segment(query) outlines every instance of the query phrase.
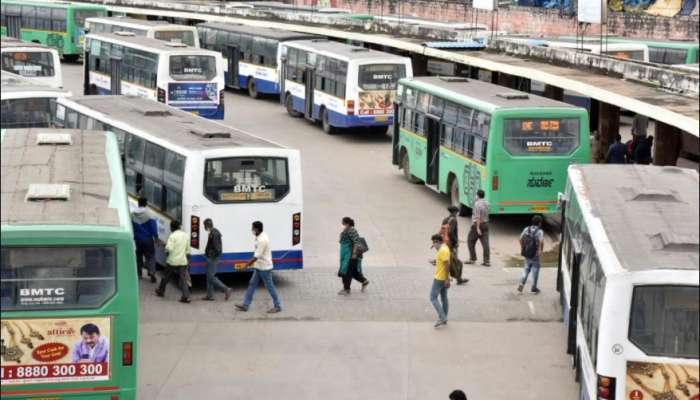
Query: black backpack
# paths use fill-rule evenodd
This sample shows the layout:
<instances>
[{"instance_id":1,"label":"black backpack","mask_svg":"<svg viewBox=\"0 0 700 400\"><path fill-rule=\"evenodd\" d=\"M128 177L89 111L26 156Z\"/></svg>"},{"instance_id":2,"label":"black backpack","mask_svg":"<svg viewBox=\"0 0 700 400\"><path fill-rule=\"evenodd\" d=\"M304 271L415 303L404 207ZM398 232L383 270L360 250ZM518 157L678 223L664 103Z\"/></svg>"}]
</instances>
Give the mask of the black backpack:
<instances>
[{"instance_id":1,"label":"black backpack","mask_svg":"<svg viewBox=\"0 0 700 400\"><path fill-rule=\"evenodd\" d=\"M532 229L532 227L529 227L526 233L521 239L521 255L526 258L532 259L537 255L539 248L539 243L538 234L540 230L539 228Z\"/></svg>"}]
</instances>

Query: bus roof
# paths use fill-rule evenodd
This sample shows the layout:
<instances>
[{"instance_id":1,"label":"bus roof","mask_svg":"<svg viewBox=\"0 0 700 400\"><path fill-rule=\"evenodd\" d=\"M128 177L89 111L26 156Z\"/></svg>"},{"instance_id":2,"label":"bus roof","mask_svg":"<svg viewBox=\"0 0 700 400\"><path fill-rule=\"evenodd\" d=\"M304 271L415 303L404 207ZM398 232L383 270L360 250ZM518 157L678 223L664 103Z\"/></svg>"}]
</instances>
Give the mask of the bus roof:
<instances>
[{"instance_id":1,"label":"bus roof","mask_svg":"<svg viewBox=\"0 0 700 400\"><path fill-rule=\"evenodd\" d=\"M95 21L107 23L118 23L138 25L145 26L157 26L172 25L166 21L158 20L146 20L134 18L118 16L113 17L91 17L86 20L91 21Z\"/></svg>"},{"instance_id":2,"label":"bus roof","mask_svg":"<svg viewBox=\"0 0 700 400\"><path fill-rule=\"evenodd\" d=\"M79 225L119 226L125 224L113 202L119 200L126 205L126 197L122 190L115 190L110 169L122 171L115 138L100 131L66 130L62 129L35 128L4 131L2 137L1 224L6 225ZM40 134L48 134L58 139L58 134L70 134L72 142L68 145L60 144L49 145L40 143ZM35 185L68 185L69 196L67 200L49 200L59 196L50 189L39 189ZM113 141L114 152L107 152L108 136ZM30 188L37 190L35 200L28 199Z\"/></svg>"},{"instance_id":3,"label":"bus roof","mask_svg":"<svg viewBox=\"0 0 700 400\"><path fill-rule=\"evenodd\" d=\"M371 61L378 60L385 61L388 59L394 59L398 62L407 59L404 57L361 47L323 39L315 39L311 40L288 41L285 45L291 45L303 49L311 50L324 53L323 52L338 56L346 61Z\"/></svg>"},{"instance_id":4,"label":"bus roof","mask_svg":"<svg viewBox=\"0 0 700 400\"><path fill-rule=\"evenodd\" d=\"M221 53L189 46L176 42L168 42L153 38L133 34L99 33L90 33L88 37L110 42L116 42L130 45L141 50L149 51L156 51L160 53L171 52L186 54L210 54L218 57Z\"/></svg>"},{"instance_id":5,"label":"bus roof","mask_svg":"<svg viewBox=\"0 0 700 400\"><path fill-rule=\"evenodd\" d=\"M49 51L57 51L49 46L44 45L40 43L26 41L11 37L6 36L2 36L0 40L0 48L34 48L43 49Z\"/></svg>"},{"instance_id":6,"label":"bus roof","mask_svg":"<svg viewBox=\"0 0 700 400\"><path fill-rule=\"evenodd\" d=\"M698 233L700 229L698 206L698 171L683 168L634 165L600 165L590 164L569 166L569 176L587 225L601 224L606 236L596 235L594 228L590 234L594 244L609 243L624 269L628 271L639 271L664 269L687 270L699 270L698 248L699 242Z\"/></svg>"},{"instance_id":7,"label":"bus roof","mask_svg":"<svg viewBox=\"0 0 700 400\"><path fill-rule=\"evenodd\" d=\"M440 94L444 97L461 104L468 103L470 99L474 99L483 105L484 111L493 112L499 109L542 108L577 109L578 107L563 102L485 82L475 79L444 77L419 77L417 78L405 78L400 80L401 84L417 89Z\"/></svg>"},{"instance_id":8,"label":"bus roof","mask_svg":"<svg viewBox=\"0 0 700 400\"><path fill-rule=\"evenodd\" d=\"M104 6L95 4L75 3L64 1L57 1L47 2L20 0L2 0L3 5L15 5L36 6L52 8L68 8L86 10L107 10Z\"/></svg>"},{"instance_id":9,"label":"bus roof","mask_svg":"<svg viewBox=\"0 0 700 400\"><path fill-rule=\"evenodd\" d=\"M196 116L190 113L146 98L122 95L118 96L109 95L107 96L85 96L71 97L69 101L98 112L114 120L120 121L125 125L164 141L189 150L210 150L222 148L238 148L249 147L282 148L282 146L244 132L207 119Z\"/></svg>"},{"instance_id":10,"label":"bus roof","mask_svg":"<svg viewBox=\"0 0 700 400\"><path fill-rule=\"evenodd\" d=\"M39 93L37 92L46 93L41 97L46 97L47 93L49 96L56 95L53 97L70 96L71 93L63 89L58 88L45 85L38 84L34 81L12 73L3 70L0 73L0 84L2 97L12 97L13 94L26 93Z\"/></svg>"},{"instance_id":11,"label":"bus roof","mask_svg":"<svg viewBox=\"0 0 700 400\"><path fill-rule=\"evenodd\" d=\"M316 38L318 36L277 29L248 26L240 24L235 24L211 22L197 24L198 29L200 27L211 28L236 33L244 33L252 36L276 40L279 41L300 40Z\"/></svg>"}]
</instances>

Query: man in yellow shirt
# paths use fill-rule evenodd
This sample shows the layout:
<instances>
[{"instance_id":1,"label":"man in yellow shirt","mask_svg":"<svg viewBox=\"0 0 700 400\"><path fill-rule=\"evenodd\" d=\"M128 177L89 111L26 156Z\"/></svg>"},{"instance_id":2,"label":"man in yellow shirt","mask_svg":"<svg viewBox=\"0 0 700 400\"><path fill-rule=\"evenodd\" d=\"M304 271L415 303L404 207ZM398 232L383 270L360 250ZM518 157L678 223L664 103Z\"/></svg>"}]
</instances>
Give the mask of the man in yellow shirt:
<instances>
[{"instance_id":1,"label":"man in yellow shirt","mask_svg":"<svg viewBox=\"0 0 700 400\"><path fill-rule=\"evenodd\" d=\"M445 244L442 235L436 234L431 237L433 245L432 247L437 250L435 261L431 260L431 264L435 266L435 272L434 279L430 295L430 300L437 312L438 316L438 321L434 324L435 328L442 326L447 324L448 308L448 301L447 292L450 285L450 278L449 269L451 256L449 246ZM441 304L437 297L440 296Z\"/></svg>"},{"instance_id":2,"label":"man in yellow shirt","mask_svg":"<svg viewBox=\"0 0 700 400\"><path fill-rule=\"evenodd\" d=\"M190 250L189 236L185 232L181 230L181 225L178 221L174 220L170 223L171 233L167 240L165 249L168 254L164 274L159 286L156 290L156 294L160 297L164 297L165 289L170 280L174 279L176 275L179 277L179 284L182 295L179 301L185 303L190 303L190 295L187 281L188 257Z\"/></svg>"}]
</instances>

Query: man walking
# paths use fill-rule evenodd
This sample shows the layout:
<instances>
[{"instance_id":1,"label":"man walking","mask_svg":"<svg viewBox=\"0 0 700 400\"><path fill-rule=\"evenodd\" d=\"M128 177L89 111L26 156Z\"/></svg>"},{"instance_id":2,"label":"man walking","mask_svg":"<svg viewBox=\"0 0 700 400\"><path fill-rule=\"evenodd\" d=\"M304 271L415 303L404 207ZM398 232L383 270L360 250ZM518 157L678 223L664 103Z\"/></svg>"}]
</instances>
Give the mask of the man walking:
<instances>
[{"instance_id":1,"label":"man walking","mask_svg":"<svg viewBox=\"0 0 700 400\"><path fill-rule=\"evenodd\" d=\"M158 234L157 223L150 213L147 208L147 199L141 196L138 200L138 207L134 209L131 216L136 250L137 271L139 278L141 278L145 259L148 274L152 283L156 283L155 248L155 243L158 239Z\"/></svg>"},{"instance_id":2,"label":"man walking","mask_svg":"<svg viewBox=\"0 0 700 400\"><path fill-rule=\"evenodd\" d=\"M435 266L434 278L430 295L430 300L438 315L438 320L435 324L435 329L447 323L449 307L447 292L450 285L449 267L450 257L450 252L449 247L445 244L442 235L436 234L431 237L432 242L432 246L437 252L435 260L431 260L430 263ZM441 302L437 300L439 295Z\"/></svg>"},{"instance_id":3,"label":"man walking","mask_svg":"<svg viewBox=\"0 0 700 400\"><path fill-rule=\"evenodd\" d=\"M232 290L222 283L216 275L218 262L222 252L222 236L219 230L213 226L213 221L209 218L205 219L203 224L205 229L209 233L205 250L205 254L207 258L207 295L202 299L206 301L214 301L214 290L216 289L224 292L224 297L225 301L229 300Z\"/></svg>"},{"instance_id":4,"label":"man walking","mask_svg":"<svg viewBox=\"0 0 700 400\"><path fill-rule=\"evenodd\" d=\"M490 266L489 231L489 205L485 198L485 192L480 189L477 192L477 199L474 204L472 212L472 223L468 238L468 247L470 255L470 260L465 263L469 264L473 264L477 261L476 250L476 242L480 240L483 251L483 266Z\"/></svg>"},{"instance_id":5,"label":"man walking","mask_svg":"<svg viewBox=\"0 0 700 400\"><path fill-rule=\"evenodd\" d=\"M540 267L540 260L543 250L544 245L543 240L544 233L542 229L542 217L539 215L534 215L531 221L531 225L525 228L521 234L520 240L521 248L521 254L525 259L525 264L522 277L517 291L521 293L531 271L532 271L533 277L531 289L531 293L537 294L541 293L537 286Z\"/></svg>"},{"instance_id":6,"label":"man walking","mask_svg":"<svg viewBox=\"0 0 700 400\"><path fill-rule=\"evenodd\" d=\"M166 287L169 282L177 276L179 279L179 284L182 295L179 301L183 303L190 303L190 296L188 282L188 256L190 249L189 237L185 232L181 230L181 225L179 221L173 220L170 224L171 233L167 241L165 249L168 254L167 260L167 264L164 275L156 291L156 295L160 297L164 296Z\"/></svg>"},{"instance_id":7,"label":"man walking","mask_svg":"<svg viewBox=\"0 0 700 400\"><path fill-rule=\"evenodd\" d=\"M458 232L458 217L459 208L451 205L447 208L449 215L443 219L442 224L443 240L449 247L451 256L450 263L450 275L456 279L458 285L460 285L468 282L470 280L462 278L463 269L463 265L458 256L459 239Z\"/></svg>"},{"instance_id":8,"label":"man walking","mask_svg":"<svg viewBox=\"0 0 700 400\"><path fill-rule=\"evenodd\" d=\"M266 312L271 314L282 312L281 304L272 277L272 272L273 266L271 250L268 236L263 231L263 224L259 220L252 223L252 231L255 237L255 249L253 258L247 263L246 267L253 267L254 271L246 291L243 304L238 304L234 306L240 311L247 312L252 302L255 291L262 279L273 301L273 307Z\"/></svg>"},{"instance_id":9,"label":"man walking","mask_svg":"<svg viewBox=\"0 0 700 400\"><path fill-rule=\"evenodd\" d=\"M611 164L627 164L627 146L621 142L622 138L619 133L615 135L615 141L609 147L606 156L606 163Z\"/></svg>"}]
</instances>

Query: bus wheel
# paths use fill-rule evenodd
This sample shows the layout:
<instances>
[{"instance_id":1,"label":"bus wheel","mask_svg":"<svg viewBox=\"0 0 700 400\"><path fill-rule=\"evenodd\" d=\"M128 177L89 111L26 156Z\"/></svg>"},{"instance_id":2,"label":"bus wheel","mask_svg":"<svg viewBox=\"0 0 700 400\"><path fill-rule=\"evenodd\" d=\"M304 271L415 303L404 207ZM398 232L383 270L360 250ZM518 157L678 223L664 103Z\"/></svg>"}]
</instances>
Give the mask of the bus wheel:
<instances>
[{"instance_id":1,"label":"bus wheel","mask_svg":"<svg viewBox=\"0 0 700 400\"><path fill-rule=\"evenodd\" d=\"M297 118L301 116L301 114L294 109L293 104L293 99L292 95L288 93L285 98L285 106L288 114L292 117Z\"/></svg>"},{"instance_id":2,"label":"bus wheel","mask_svg":"<svg viewBox=\"0 0 700 400\"><path fill-rule=\"evenodd\" d=\"M459 216L468 216L468 208L461 203L459 197L459 187L458 180L453 176L451 180L450 191L450 202L451 206L457 207L459 210Z\"/></svg>"},{"instance_id":3,"label":"bus wheel","mask_svg":"<svg viewBox=\"0 0 700 400\"><path fill-rule=\"evenodd\" d=\"M63 57L64 61L72 63L77 62L79 58L79 55L75 54L69 54L71 55L64 54Z\"/></svg>"},{"instance_id":4,"label":"bus wheel","mask_svg":"<svg viewBox=\"0 0 700 400\"><path fill-rule=\"evenodd\" d=\"M404 176L408 182L416 184L420 181L412 175L410 171L410 160L408 155L405 151L401 159L401 168L403 172Z\"/></svg>"},{"instance_id":5,"label":"bus wheel","mask_svg":"<svg viewBox=\"0 0 700 400\"><path fill-rule=\"evenodd\" d=\"M374 135L384 135L387 133L388 127L386 126L375 126L368 128L370 129L370 133Z\"/></svg>"},{"instance_id":6,"label":"bus wheel","mask_svg":"<svg viewBox=\"0 0 700 400\"><path fill-rule=\"evenodd\" d=\"M247 87L248 93L250 97L254 99L258 99L260 96L258 91L257 91L254 78L249 78L248 80Z\"/></svg>"},{"instance_id":7,"label":"bus wheel","mask_svg":"<svg viewBox=\"0 0 700 400\"><path fill-rule=\"evenodd\" d=\"M332 135L337 133L337 128L333 127L329 122L327 109L323 108L321 118L323 131L328 134Z\"/></svg>"}]
</instances>

